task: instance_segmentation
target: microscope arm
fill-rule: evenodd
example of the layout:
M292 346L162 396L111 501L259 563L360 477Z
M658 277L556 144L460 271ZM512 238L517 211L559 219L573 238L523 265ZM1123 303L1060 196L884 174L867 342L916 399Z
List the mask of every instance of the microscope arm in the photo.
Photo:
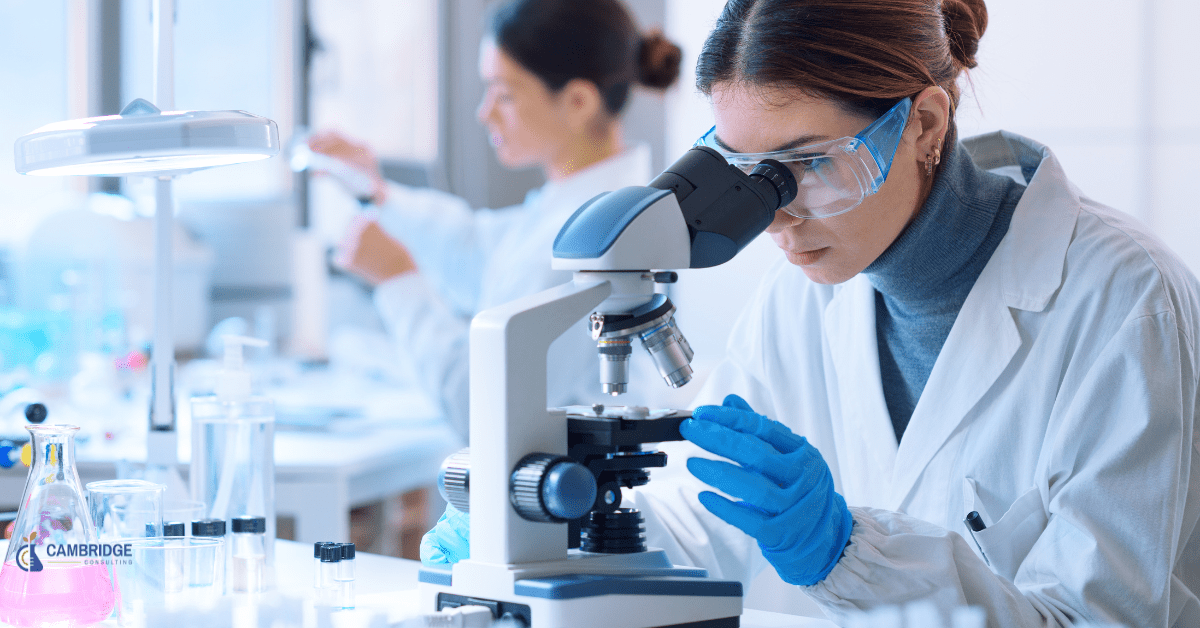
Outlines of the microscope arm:
M472 440L470 501L471 521L471 560L502 565L561 559L567 557L567 526L559 524L533 522L521 518L510 504L510 474L522 457L531 452L566 454L567 424L561 411L547 411L547 355L551 343L571 327L585 324L581 321L612 293L612 284L604 278L578 278L574 281L482 312L473 319L470 332L470 432Z

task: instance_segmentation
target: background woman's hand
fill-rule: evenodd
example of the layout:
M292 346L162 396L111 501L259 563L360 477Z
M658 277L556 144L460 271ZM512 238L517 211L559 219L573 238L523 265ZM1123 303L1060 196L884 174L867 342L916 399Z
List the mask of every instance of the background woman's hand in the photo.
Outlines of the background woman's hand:
M356 216L339 245L333 261L337 266L358 276L375 285L397 276L416 271L417 267L407 249L399 242L387 234L369 214L361 214Z
M307 143L310 150L339 160L356 168L372 180L371 203L380 204L386 199L386 182L382 175L377 157L367 144L358 142L336 131L329 130L316 133L308 138Z

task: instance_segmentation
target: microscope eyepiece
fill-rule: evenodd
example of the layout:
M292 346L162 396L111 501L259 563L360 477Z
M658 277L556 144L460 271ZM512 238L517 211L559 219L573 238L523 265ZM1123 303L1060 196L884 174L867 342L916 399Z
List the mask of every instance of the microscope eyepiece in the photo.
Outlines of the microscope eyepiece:
M763 182L770 184L778 199L777 210L787 206L795 199L798 192L798 184L791 170L779 161L771 159L767 159L762 161L752 169L749 175L751 179L763 189Z
M775 160L763 160L748 174L728 163L720 153L708 147L696 147L691 149L650 183L649 187L671 191L676 196L692 241L690 269L716 266L731 259L771 224L777 210L789 204L796 198L798 185L790 168Z

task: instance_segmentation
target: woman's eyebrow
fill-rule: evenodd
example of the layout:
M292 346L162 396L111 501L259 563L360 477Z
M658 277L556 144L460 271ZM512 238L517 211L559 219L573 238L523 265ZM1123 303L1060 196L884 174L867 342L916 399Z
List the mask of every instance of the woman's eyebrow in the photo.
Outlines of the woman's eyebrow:
M765 152L776 152L795 148L827 140L827 136L819 135L804 135L796 138L777 147ZM724 142L719 136L714 133L713 138L716 144L724 150L731 153L741 153L744 151L739 151L734 149Z

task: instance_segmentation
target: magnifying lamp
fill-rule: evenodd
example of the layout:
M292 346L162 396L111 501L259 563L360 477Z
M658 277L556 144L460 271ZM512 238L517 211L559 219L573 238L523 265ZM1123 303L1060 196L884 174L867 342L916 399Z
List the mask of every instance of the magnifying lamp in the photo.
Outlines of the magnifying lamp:
M174 364L174 340L171 320L172 236L174 214L173 177L198 170L270 158L281 150L276 123L268 119L242 111L174 111L173 53L174 18L176 0L152 0L155 104L136 98L117 115L86 118L50 124L17 139L15 146L15 166L18 173L39 176L74 175L107 176L147 176L156 178L155 247L155 314L151 403L147 449L147 463L169 471L168 496L187 497L176 467L178 462L173 380Z
M241 111L163 111L149 102L140 98L133 101L118 115L94 117L49 124L17 139L15 146L15 165L18 173L42 176L72 175L115 176L135 175L150 176L175 176L202 169L265 159L278 153L280 149L277 126L272 120Z

